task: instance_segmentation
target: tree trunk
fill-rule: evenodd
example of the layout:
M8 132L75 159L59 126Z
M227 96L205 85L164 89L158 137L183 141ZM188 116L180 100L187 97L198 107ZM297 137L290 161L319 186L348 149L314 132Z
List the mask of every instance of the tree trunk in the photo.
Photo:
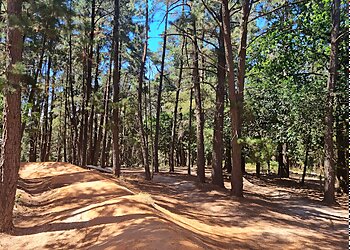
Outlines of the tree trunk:
M145 131L144 128L142 110L143 112L142 101L142 91L143 85L144 71L147 54L148 40L148 4L147 0L145 1L146 9L146 13L145 34L144 45L143 49L143 53L141 61L139 77L138 82L138 116L140 131L141 147L143 162L145 170L145 179L147 180L151 180L151 176L149 164L149 155L147 146L146 141Z
M225 150L225 164L224 168L226 169L227 173L231 173L232 171L232 161L231 150L232 152L231 148L231 144L230 141L225 142L226 145Z
M47 37L43 36L43 42L41 50L39 57L39 60L38 65L35 72L33 81L29 95L28 99L28 103L33 105L33 107L29 110L28 111L28 115L32 116L35 100L35 96L37 89L37 83L39 75L41 71L44 57L45 51L46 38ZM26 125L26 121L23 121L22 124L21 129L22 129L21 133L23 137L23 135Z
M153 163L152 166L153 166L152 171L152 175L153 177L154 169L154 143L153 132L152 115L152 108L151 91L151 81L152 80L148 79L148 95L149 99L148 102L149 110L150 126L149 124L150 130L150 141L151 139L150 148L151 146L150 150L152 158L152 162L150 159L150 164L151 162ZM147 105L147 103L144 104Z
M189 125L188 148L188 175L191 175L191 163L192 161L191 156L192 156L191 152L192 146L191 148L192 138L192 112L193 94L193 89L191 86L190 91L190 96L189 113Z
M156 117L155 133L154 150L154 168L155 172L159 172L159 161L158 156L159 146L159 142L160 122L161 100L162 89L163 87L164 72L165 56L166 52L167 34L168 13L168 2L166 6L165 21L164 32L163 43L162 52L161 65L160 80L158 90L157 104Z
M252 0L242 0L242 16L240 22L240 42L238 50L238 74L237 78L239 91L238 94L239 115L238 120L239 124L238 125L238 137L240 138L242 135L242 126L243 120L242 113L243 115L244 97L244 89L246 61L247 34L247 30L248 20L250 13L252 3ZM245 171L245 157L243 153L241 153L241 165L242 173L246 172Z
M20 18L22 10L22 0L7 0L7 13L9 17L7 31L7 52L9 64L6 73L7 83L14 91L6 91L4 95L3 132L2 137L0 168L0 232L11 232L13 227L12 219L15 200L16 189L20 164L21 138L21 88L20 83L21 75L17 74L11 72L16 65L22 61L22 50L23 42L21 30L15 22Z
M105 88L104 108L103 121L102 125L100 125L100 129L103 129L102 134L102 140L101 155L101 159L100 164L101 162L101 166L103 169L106 165L106 157L107 137L108 137L107 130L108 132L107 128L109 109L110 87L112 74L112 73L112 51L110 60L109 69L108 79ZM96 154L99 155L99 150L96 150Z
M45 50L46 39L44 36L43 41L43 43L40 55L38 66L35 74L34 79L28 100L28 103L32 104L33 106L30 112L32 123L28 132L29 134L29 161L31 162L35 162L36 160L37 154L36 156L37 138L38 133L37 129L39 126L39 119L38 115L39 107L38 101L36 97L37 93L36 94L37 88L37 84L40 72L41 72L44 58ZM24 132L26 124L23 121L22 128L22 137Z
M97 111L94 98L93 97L90 117L89 120L89 125L90 125L89 129L89 133L90 137L89 146L88 163L92 163L92 165L95 161L94 159L95 155L98 133L98 126ZM98 79L99 75L100 53L100 44L96 44L96 63L95 67L94 86L93 90L94 94L94 97L97 93L99 89L99 83Z
M62 141L63 139L63 161L66 162L67 162L68 158L67 157L67 126L68 128L67 119L67 115L69 114L68 99L68 90L69 74L67 69L67 76L66 83L64 89L64 121L63 136Z
M343 121L339 121L339 117L337 117L337 128L336 134L337 152L336 173L339 184L340 187L343 192L348 193L349 191L348 186L349 182L348 167L346 163L347 163L346 153L347 149L347 142L346 133L347 135L346 123Z
M104 155L105 159L104 158L105 163L105 167L109 167L110 165L109 161L110 159L110 155L112 140L111 136L108 136L107 134L108 140L107 138L106 150Z
M287 144L285 143L280 143L278 146L278 176L282 178L289 178L289 166L287 154Z
M118 177L120 176L120 158L119 135L119 88L120 81L119 66L119 0L114 0L114 17L113 44L114 48L113 53L113 60L114 64L113 71L113 104L115 105L112 110L112 115L113 119L112 126L113 148L113 174Z
M41 132L41 143L40 161L45 163L45 159L47 151L48 128L48 121L49 117L48 116L49 98L50 78L50 74L52 61L51 60L51 56L49 56L48 60L46 76L45 89L45 94L43 112L43 122Z
M333 0L332 11L332 20L331 41L330 60L329 71L329 75L327 85L327 92L326 111L325 120L326 128L325 133L324 150L325 154L324 163L325 174L324 197L324 203L331 204L335 203L335 169L334 156L333 133L333 108L334 90L336 81L337 71L337 65L338 43L337 39L339 34L340 18L340 0Z
M56 72L55 72L53 77L53 81L51 87L51 101L49 117L48 131L47 148L44 161L48 161L50 157L51 147L52 135L52 131L53 115L54 115L53 111L55 103L55 86L54 82L55 80L55 76Z
M309 146L309 140L308 138L305 144L305 156L304 163L303 172L302 176L301 185L304 185L306 173L308 162Z
M228 67L228 73L227 71L228 79L229 90L230 108L231 126L232 140L232 161L231 184L232 188L231 193L234 196L239 197L243 197L243 178L241 166L241 147L238 142L239 137L240 125L240 111L239 107L240 105L238 95L240 92L239 86L236 86L235 82L234 67L234 62L233 58L231 38L230 19L230 13L228 5L228 0L222 0L223 29L224 37L225 53L226 63ZM238 93L236 92L238 88Z
M204 133L204 115L202 109L201 90L200 86L199 63L198 64L199 58L198 45L196 37L196 22L194 16L192 22L193 32L193 69L192 73L195 99L196 108L195 106L196 121L197 127L196 133L197 151L197 177L200 182L205 183L205 166Z
M178 106L180 90L182 78L183 66L183 60L181 57L180 64L179 75L178 82L176 88L177 88L176 91L175 103L173 120L172 127L172 137L170 153L170 172L174 172L174 164L175 166L174 157L175 145L177 133L176 132L177 120ZM182 49L181 47L182 55L184 52L184 47L185 43L183 39L182 44Z
M225 86L226 73L225 70L226 66L225 59L225 53L223 41L223 37L222 30L220 30L219 44L219 48L217 52L218 59L217 72L217 82L218 80L216 91L216 109L214 119L213 149L212 158L212 174L211 172L212 180L212 184L222 187L224 187L222 168L223 155L224 151L223 142L223 134L224 112Z
M96 4L96 0L92 0L91 5L91 15L90 24L89 45L88 50L87 67L87 71L85 91L85 102L84 104L85 108L83 114L83 124L81 125L83 129L80 157L81 161L81 166L86 166L87 162L88 137L89 116L89 112L88 107L89 106L92 89L92 78L93 56L93 48L94 36L95 26Z
M261 164L258 160L258 162L256 162L256 176L259 177L261 176Z

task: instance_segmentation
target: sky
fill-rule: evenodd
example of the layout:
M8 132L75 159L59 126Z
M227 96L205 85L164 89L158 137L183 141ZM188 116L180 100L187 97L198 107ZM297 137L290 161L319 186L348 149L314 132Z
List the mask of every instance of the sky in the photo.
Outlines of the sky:
M158 2L157 0L148 0L149 7L150 11L150 15L149 26L150 27L149 34L148 47L151 52L157 52L162 46L163 41L162 34L164 31L164 27L165 23L164 18L166 7L163 1ZM153 79L157 73L154 64L150 60L147 64L148 78ZM266 25L266 18L258 18L256 21L257 26L261 29ZM169 15L168 28L170 22L175 20L175 16ZM180 9L182 7L178 7L171 11L173 12Z
M154 1L149 0L149 7L151 10L150 30L149 31L149 49L153 52L155 52L161 47L160 43L162 43L163 39L161 35L164 31L164 27L165 23L164 16L165 14L166 6L161 2L154 3ZM169 17L169 21L171 21L175 19L170 16ZM168 23L168 28L169 26L169 22Z

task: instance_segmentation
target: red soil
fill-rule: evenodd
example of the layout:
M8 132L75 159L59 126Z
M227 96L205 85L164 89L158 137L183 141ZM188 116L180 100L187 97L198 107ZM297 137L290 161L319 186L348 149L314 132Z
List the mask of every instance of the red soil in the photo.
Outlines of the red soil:
M266 185L253 179L245 180L245 198L240 200L231 198L226 190L213 188L210 184L197 184L193 177L177 174L171 176L166 174L155 175L152 182L144 181L140 172L130 171L117 181L108 175L84 169L67 163L26 163L21 168L14 223L16 227L14 235L0 235L0 249L346 249L348 242L347 223L348 213L346 207L342 206L330 208L323 206L318 200L309 200L301 190L270 184Z

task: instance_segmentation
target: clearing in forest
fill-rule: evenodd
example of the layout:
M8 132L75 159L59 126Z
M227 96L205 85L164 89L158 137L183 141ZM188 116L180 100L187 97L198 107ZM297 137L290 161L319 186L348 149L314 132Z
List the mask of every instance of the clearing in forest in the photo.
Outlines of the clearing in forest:
M65 163L28 163L21 166L20 173L19 188L17 192L14 223L16 227L14 236L0 235L0 249L345 249L348 243L347 228L348 213L345 206L325 207L319 201L307 199L303 193L289 186L266 185L254 178L245 179L245 199L232 199L226 190L216 189L209 184L197 184L193 177L180 174L157 174L152 181L144 181L139 171L124 171L122 179L116 180L110 176Z

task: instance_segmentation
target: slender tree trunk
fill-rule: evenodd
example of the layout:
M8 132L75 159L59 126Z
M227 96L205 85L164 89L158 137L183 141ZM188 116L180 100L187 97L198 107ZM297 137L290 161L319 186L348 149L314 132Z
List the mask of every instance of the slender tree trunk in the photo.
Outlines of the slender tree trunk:
M336 117L337 120L336 125L336 133L337 153L336 172L337 178L339 182L340 187L343 192L348 193L349 191L348 187L349 181L348 168L347 163L347 159L346 154L348 145L347 144L348 140L346 134L347 134L346 123L343 121L339 121L339 117Z
M177 133L176 134L177 120L178 106L180 90L182 78L183 66L183 60L181 57L180 64L179 75L178 82L176 88L176 92L175 103L173 120L172 127L172 138L170 152L170 172L174 172L174 166L175 164L174 159L174 155L176 139ZM184 53L184 49L185 43L183 39L182 44L182 49L181 47L182 54Z
M74 164L78 164L77 153L75 149L77 146L79 151L78 131L78 122L77 115L74 98L73 76L72 63L73 65L72 50L72 36L70 33L69 38L69 83L70 95L71 103L72 115L70 115L71 123L73 127L71 130L71 135L72 143L74 143L75 144L70 146L72 146L72 151L71 149L72 155L72 160Z
M217 82L218 80L216 91L216 109L214 119L214 126L212 158L212 174L211 172L212 179L212 183L217 186L224 187L222 168L223 155L224 151L223 142L223 134L224 112L225 86L226 73L225 70L226 66L225 59L225 53L223 41L223 37L222 30L220 30L219 44L219 48L217 52L218 59L217 72Z
M62 141L63 139L63 161L66 162L67 162L68 158L67 157L67 126L68 128L67 120L67 116L69 112L68 101L68 90L69 74L67 69L67 76L66 83L64 89L64 121L63 136Z
M28 103L33 105L33 108L31 108L28 112L28 116L34 112L34 109L33 111L35 100L35 96L37 89L37 83L39 75L41 71L44 57L45 51L46 38L47 37L43 36L43 42L41 50L39 57L39 61L34 76L34 80L32 84L28 99ZM23 121L22 124L22 131L21 133L23 137L23 135L26 125L26 121ZM33 134L31 130L30 136Z
M288 145L289 144L285 143L283 145L283 160L285 168L283 171L283 177L289 178L289 173L290 163L288 153Z
M261 164L258 160L258 162L256 162L256 176L259 177L261 176Z
M93 48L94 36L95 26L96 4L96 0L92 0L91 5L91 15L90 24L89 45L88 50L87 67L87 71L85 91L85 100L84 105L85 107L83 115L83 122L82 126L83 130L80 157L82 166L86 166L87 162L88 137L89 115L89 111L87 107L89 106L92 89L92 78L93 56Z
M83 146L84 128L84 124L86 124L84 117L85 117L86 108L87 110L86 103L86 93L85 89L86 81L86 77L83 77L82 80L82 99L80 103L80 110L79 114L82 117L78 118L77 124L79 128L78 147L78 158L77 160L79 165L82 165ZM82 62L83 66L82 73L83 71L83 76L87 75L86 74L86 51L84 48L84 54Z
M189 127L188 131L189 135L188 140L188 175L191 175L191 160L192 154L191 152L192 148L191 143L192 145L192 112L193 94L193 89L191 86L190 91L190 96L189 113Z
M278 173L279 177L284 178L288 178L289 176L289 166L287 154L287 144L285 143L280 143L278 146Z
M332 18L331 41L330 60L329 71L329 75L327 85L327 96L326 109L325 122L326 126L325 135L324 149L325 155L324 161L325 175L324 198L324 203L331 204L335 203L335 169L334 156L333 133L333 118L334 90L336 82L337 72L338 41L337 40L339 34L340 18L340 0L333 0L332 9Z
M143 53L141 61L139 77L138 82L138 116L140 131L141 147L143 162L145 170L145 179L147 180L151 180L151 176L149 164L149 155L147 146L146 142L146 138L144 128L142 110L143 110L142 103L142 91L144 75L144 71L147 54L148 40L148 2L147 0L145 1L146 9L146 13L145 34L144 45L143 49Z
M202 109L201 90L200 86L199 63L199 58L198 45L196 37L196 22L193 16L192 24L194 37L193 38L193 69L192 73L194 89L195 101L196 105L195 109L197 128L196 134L197 142L197 177L200 182L205 183L205 166L204 133L204 115Z
M114 64L113 71L113 104L115 105L112 110L112 115L113 119L112 126L113 148L112 154L113 156L113 174L118 177L120 176L120 156L119 133L119 93L120 89L119 84L120 84L119 63L119 0L114 0L114 20L113 39L113 43L114 47L113 52L113 60Z
M45 91L44 107L43 116L43 122L41 131L41 146L40 159L43 163L45 161L45 157L47 152L47 148L48 130L48 121L49 117L48 116L49 98L50 78L51 65L52 61L51 60L51 56L49 56L48 60L46 76Z
M152 161L150 161L150 163L152 162L152 177L154 172L154 139L153 135L152 112L151 88L151 81L149 78L148 83L148 95L149 99L148 102L149 108L150 128L150 137L151 141L150 145L151 149L150 150L152 153ZM147 105L146 103L145 105Z
M62 138L58 138L57 143L56 161L59 162L63 161L62 160L62 148L64 143L63 143L65 139L64 133L64 129L62 125L62 121L64 118L62 116L63 101L62 98L60 103L59 118L59 134L62 135ZM63 125L66 126L66 124Z
M108 136L106 147L106 151L104 157L105 157L104 161L105 159L105 165L106 167L110 166L109 159L110 161L110 153L112 144L112 140L111 136Z
M103 113L100 114L100 118L99 122L95 121L95 127L94 146L94 150L92 153L94 154L93 159L93 165L97 165L98 163L101 150L101 141L103 141L103 133L105 125L107 113L106 114L107 109L106 106L107 98L109 95L109 90L110 74L112 61L112 57L111 56L110 64L109 68L108 79L105 85L103 93L103 101L104 109ZM97 116L96 119L97 121Z
M38 65L37 69L35 73L34 79L31 90L29 95L28 102L32 104L33 106L30 112L31 119L33 124L30 127L29 132L28 130L29 136L29 161L31 162L35 162L36 160L37 135L38 133L37 129L39 126L39 120L38 116L39 106L36 96L37 96L37 84L40 72L41 72L44 58L45 50L46 38L44 37ZM23 135L26 124L23 121L22 128L22 137Z
M309 139L307 139L305 145L305 156L304 163L303 172L302 176L301 185L304 185L306 173L308 162L309 146Z
M106 98L104 104L104 111L103 130L102 142L101 159L101 166L102 168L106 167L106 153L108 132L107 128L109 109L110 88L111 83L112 71L112 52L111 54L111 59L109 67L109 71L108 80L105 87L106 94Z
M51 148L52 135L52 131L53 115L54 115L53 111L55 103L55 86L54 82L55 80L55 76L56 72L55 72L53 77L53 81L51 87L51 101L49 117L48 131L47 142L47 148L44 161L48 161L50 156Z
M13 227L12 219L18 175L20 164L21 140L21 88L20 83L21 75L12 73L14 66L22 61L22 48L23 44L22 33L15 20L20 18L22 11L22 0L7 0L7 7L8 22L7 31L7 43L8 67L6 73L7 83L13 90L4 93L4 98L3 129L1 150L0 169L0 232L11 232Z
M243 120L242 113L243 115L244 97L244 89L246 61L247 34L247 30L248 20L250 13L252 3L252 0L242 0L242 17L240 21L240 42L238 50L238 74L237 78L239 91L238 94L239 113L238 122L238 129L239 127L238 134L239 139L242 135L242 126ZM245 157L243 153L241 155L241 167L243 174L245 171Z
M231 173L232 171L232 159L231 150L232 152L231 147L231 143L232 142L228 141L224 143L226 144L225 151L225 164L224 168L226 169L227 173Z
M232 188L231 193L234 196L239 197L243 197L243 178L241 166L241 147L238 142L240 129L239 124L240 116L239 101L238 94L241 91L235 83L234 66L234 62L233 58L231 38L230 19L230 13L228 5L228 0L222 0L223 29L224 37L225 53L226 63L228 67L228 73L227 71L228 79L229 90L230 108L231 124L232 142L232 161L231 184ZM236 91L238 88L238 93Z
M159 161L158 156L159 146L159 142L160 122L161 102L162 89L163 87L164 72L165 56L166 52L167 34L168 13L168 1L166 5L165 21L162 52L161 65L160 79L158 91L157 103L156 118L155 132L154 151L154 166L155 172L159 172Z
M93 93L94 93L91 106L91 111L89 119L89 153L87 159L88 163L94 163L94 156L95 156L94 152L96 151L97 131L98 127L97 110L95 107L95 95L97 94L99 87L99 83L98 79L99 75L100 53L100 44L96 44L96 62L95 69L94 84Z

